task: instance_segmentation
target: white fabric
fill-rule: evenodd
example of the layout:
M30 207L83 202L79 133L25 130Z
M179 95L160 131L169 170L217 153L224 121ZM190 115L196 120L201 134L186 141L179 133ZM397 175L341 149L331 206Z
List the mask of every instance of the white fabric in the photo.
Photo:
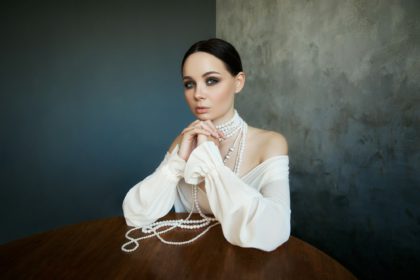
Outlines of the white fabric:
M266 160L240 178L224 165L219 150L213 142L207 141L198 146L191 154L187 162L178 156L178 144L170 154L166 153L165 158L154 172L129 190L123 202L123 210L126 221L129 226L142 227L155 221L168 213L174 205L176 212L189 212L194 204L191 192L192 184L198 184L201 180L205 181L205 192L199 188L198 198L200 207L204 213L213 214L221 224L223 233L226 239L232 244L244 247L251 247L271 252L290 238L290 220L289 169L289 160L287 155L274 156Z

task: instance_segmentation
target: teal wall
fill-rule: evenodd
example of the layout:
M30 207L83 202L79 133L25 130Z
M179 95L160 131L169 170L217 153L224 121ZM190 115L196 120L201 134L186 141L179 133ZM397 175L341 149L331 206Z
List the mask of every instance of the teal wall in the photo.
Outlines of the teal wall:
M420 254L420 134L420 0L375 1L341 0L260 0L218 0L216 8L216 34L237 46L244 59L244 67L248 75L248 81L243 92L237 98L238 111L252 125L278 131L284 134L289 141L292 223L292 234L314 245L339 261L362 279L410 279L409 274L419 275Z
M11 4L2 4L0 11L0 181L1 243L66 224L104 217L122 215L121 204L128 189L151 172L162 159L172 140L193 117L184 101L180 68L183 54L194 41L215 36L215 1L200 1L200 6L193 0L171 1L41 1L16 1Z

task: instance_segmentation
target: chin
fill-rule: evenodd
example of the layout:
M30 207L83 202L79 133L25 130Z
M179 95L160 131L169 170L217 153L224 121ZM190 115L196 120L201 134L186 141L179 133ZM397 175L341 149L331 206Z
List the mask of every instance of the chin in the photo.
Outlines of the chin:
M204 114L198 114L194 112L193 111L194 116L198 119L203 120L201 121L213 120L213 116L212 118L211 114L208 113Z
M211 120L213 119L209 117L211 116L203 115L196 115L197 118L203 121Z

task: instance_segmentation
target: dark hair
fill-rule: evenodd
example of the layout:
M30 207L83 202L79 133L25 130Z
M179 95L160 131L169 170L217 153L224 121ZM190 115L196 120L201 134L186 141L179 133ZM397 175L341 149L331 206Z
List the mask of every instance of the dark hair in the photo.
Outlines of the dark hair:
M243 71L242 66L241 59L236 49L228 42L218 38L211 38L211 39L199 41L192 45L186 52L182 61L181 68L181 73L184 66L186 59L192 54L198 52L205 52L210 54L218 58L223 61L225 65L227 70L234 76Z

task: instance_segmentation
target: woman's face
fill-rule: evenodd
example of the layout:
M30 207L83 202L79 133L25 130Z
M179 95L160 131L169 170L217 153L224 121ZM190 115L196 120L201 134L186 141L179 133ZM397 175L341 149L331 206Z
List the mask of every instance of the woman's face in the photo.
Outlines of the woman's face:
M244 82L244 73L242 72L235 76L232 76L225 66L223 61L212 55L204 52L197 52L190 55L185 61L183 69L183 74L184 92L186 100L192 112L198 119L205 120L212 120L216 124L229 120L233 115L234 95L242 89Z

